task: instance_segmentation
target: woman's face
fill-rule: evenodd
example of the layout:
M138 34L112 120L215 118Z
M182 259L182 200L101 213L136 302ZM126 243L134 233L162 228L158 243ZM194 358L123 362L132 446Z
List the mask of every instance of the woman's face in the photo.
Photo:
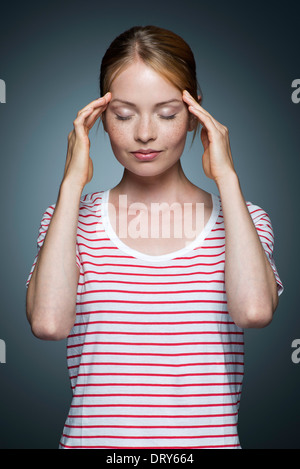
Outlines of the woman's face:
M139 60L126 68L112 83L110 90L112 97L106 110L103 122L105 129L109 136L113 152L120 163L132 173L142 176L154 176L162 173L178 162L183 152L188 131L193 130L192 117L183 101L181 92L159 74ZM144 153L152 150L150 155L144 154L144 156L138 153L139 149Z

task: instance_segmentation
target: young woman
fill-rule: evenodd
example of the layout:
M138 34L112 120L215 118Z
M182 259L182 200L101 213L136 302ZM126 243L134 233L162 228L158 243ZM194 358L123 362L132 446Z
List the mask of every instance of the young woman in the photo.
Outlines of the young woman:
M60 443L61 448L240 448L237 425L243 373L243 328L265 326L270 323L283 288L273 258L273 229L267 213L260 207L244 200L230 150L228 130L201 106L194 56L185 41L172 32L153 26L131 28L115 39L102 60L100 79L100 97L79 111L68 139L68 149L64 174L56 204L47 209L42 220L38 240L38 252L27 281L27 314L34 336L48 340L67 339L67 355L73 398ZM113 153L124 169L122 180L112 189L82 195L84 187L92 179L93 167L89 154L89 132L99 117L109 137ZM194 185L184 174L180 161L188 131L196 132L200 125L204 152L202 158L204 174L215 182L219 194L209 193Z

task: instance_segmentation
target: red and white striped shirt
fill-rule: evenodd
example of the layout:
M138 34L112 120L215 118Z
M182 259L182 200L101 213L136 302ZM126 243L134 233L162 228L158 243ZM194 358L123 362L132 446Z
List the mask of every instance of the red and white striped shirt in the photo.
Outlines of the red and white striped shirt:
M60 448L157 448L240 448L237 426L244 368L244 349L243 330L236 326L228 313L224 277L225 253L225 231L220 197L212 193L213 208L210 219L199 236L184 248L168 254L157 256L147 255L132 249L116 237L109 220L107 206L109 194L109 190L81 196L77 234L76 259L80 274L77 292L76 321L67 341L67 360L73 395L71 405L60 442ZM274 235L269 217L263 209L247 201L247 206L275 275L279 296L284 289L277 272L273 257ZM38 239L38 249L42 246L55 206L51 205L42 218ZM36 257L26 284L28 284L36 262Z

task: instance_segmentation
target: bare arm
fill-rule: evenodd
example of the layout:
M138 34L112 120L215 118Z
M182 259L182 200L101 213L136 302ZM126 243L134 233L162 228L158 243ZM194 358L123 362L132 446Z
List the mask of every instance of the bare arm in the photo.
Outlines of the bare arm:
M226 250L225 263L225 282L229 313L236 324L241 327L264 327L271 321L278 302L276 279L260 240L240 188L238 177L234 168L230 146L228 129L215 119L184 90L183 99L187 105L190 112L199 119L203 126L201 133L201 138L204 148L202 164L205 174L216 183L220 193L223 211L225 228L225 246Z
M217 181L222 202L225 230L225 247L226 251L225 270L225 281L229 312L235 323L241 327L264 327L270 323L278 303L277 285L274 273L262 245L241 191L237 176L233 173L225 179Z
M79 275L79 270L76 264L76 242L80 200L83 188L91 180L93 173L92 161L89 155L90 143L88 135L89 131L97 119L106 108L112 94L107 93L104 97L94 101L77 113L77 117L73 123L74 127L68 137L68 149L63 180L61 184L57 201L43 244L40 250L34 270L28 286L26 300L26 313L34 335L44 340L57 340L67 337L74 324L76 312L76 298Z
M28 286L26 301L27 316L34 334L41 339L60 339L67 336L74 323L75 317L75 307L77 287L79 278L79 270L76 264L76 239L80 197L81 191L73 187L66 180L61 186L56 206L45 237L44 243L40 250L34 270Z

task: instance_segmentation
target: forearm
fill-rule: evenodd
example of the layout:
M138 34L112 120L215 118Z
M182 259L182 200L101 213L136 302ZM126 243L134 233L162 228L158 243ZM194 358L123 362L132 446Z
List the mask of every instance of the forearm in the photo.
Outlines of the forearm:
M28 287L26 303L27 309L27 316L35 335L44 339L58 339L66 337L75 320L76 297L79 274L79 270L76 264L76 242L78 218L81 190L68 184L67 182L63 182L60 189L55 209L53 214L42 246L40 250L37 262Z
M189 111L202 123L201 138L204 149L202 163L205 174L217 184L221 198L225 228L225 283L229 313L237 325L241 327L262 327L270 322L278 301L277 287L275 277L258 235L240 188L239 181L235 171L231 152L228 128L220 123L196 102L188 92L183 91L183 100L189 105Z
M217 183L221 199L225 226L225 283L229 312L235 323L241 327L263 327L270 322L278 301L277 287L275 277L260 240L243 196L237 175L233 173L229 177Z

